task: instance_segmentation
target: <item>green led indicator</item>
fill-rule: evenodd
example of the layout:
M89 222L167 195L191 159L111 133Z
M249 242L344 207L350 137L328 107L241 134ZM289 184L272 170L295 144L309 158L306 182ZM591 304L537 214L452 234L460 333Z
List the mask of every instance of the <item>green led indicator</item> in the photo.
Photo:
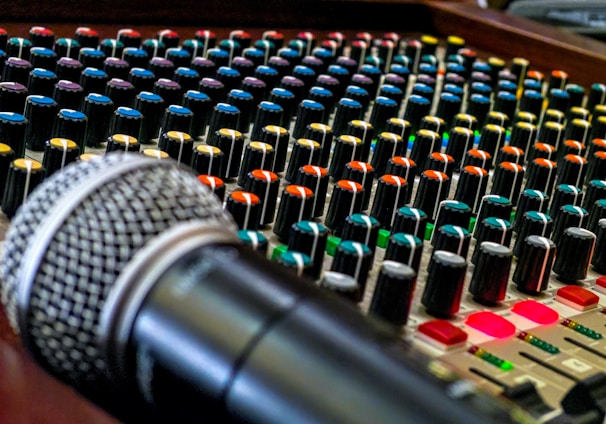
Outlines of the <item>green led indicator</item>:
M432 235L434 228L434 224L430 223L429 222L426 226L425 235L424 234L425 240L431 240Z
M514 222L515 216L515 212L513 209L510 215L510 222Z
M545 351L551 354L555 354L559 353L559 348L556 347L544 341L537 338L532 338L530 342L533 345L544 351Z
M279 245L275 247L272 252L271 259L273 261L277 260L277 259L280 255L288 250L288 246L286 245Z
M377 244L378 247L383 248L387 248L387 247L391 233L388 230L384 229L380 229L378 233Z
M327 238L327 242L325 251L329 256L334 257L337 248L341 240L339 237L331 236Z
M599 333L586 327L579 325L577 325L574 330L586 336L595 340L600 340L603 336Z
M414 143L415 139L415 135L411 135L410 134L409 139L408 141Z
M504 371L510 371L514 369L514 367L512 363L508 361L503 361L500 366L499 368Z
M471 216L468 229L470 233L473 233L475 226L476 222L476 218Z

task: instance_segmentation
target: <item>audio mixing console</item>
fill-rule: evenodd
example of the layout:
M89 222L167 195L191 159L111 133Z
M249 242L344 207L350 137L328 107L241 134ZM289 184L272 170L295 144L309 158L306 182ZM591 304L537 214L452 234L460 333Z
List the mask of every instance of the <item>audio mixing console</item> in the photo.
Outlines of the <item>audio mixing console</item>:
M1 34L2 80L0 87L0 166L2 189L2 231L34 187L72 161L91 160L110 151L132 151L161 159L170 157L199 175L200 182L215 191L240 228L241 240L309 281L348 299L366 314L394 325L408 344L494 396L514 402L538 422L603 422L606 410L606 87L599 81L588 87L576 83L575 76L558 69L536 69L531 58L497 56L474 49L461 37L436 38L432 34L299 32L287 37L279 31L234 31L218 34L202 29L193 34L166 30L144 35L135 28L101 36L92 28L74 28L72 33L59 34L46 27L32 27L27 35Z

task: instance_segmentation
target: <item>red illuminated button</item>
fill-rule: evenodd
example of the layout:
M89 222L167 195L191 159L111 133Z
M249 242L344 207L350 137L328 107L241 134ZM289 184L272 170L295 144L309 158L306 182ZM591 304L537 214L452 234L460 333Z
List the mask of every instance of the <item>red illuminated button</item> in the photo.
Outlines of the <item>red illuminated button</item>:
M482 311L469 315L465 323L469 326L485 334L495 338L504 339L514 336L516 332L515 326L510 322L501 316L489 311Z
M430 341L436 342L441 345L442 348L451 348L456 347L464 343L467 339L467 334L460 328L445 320L435 319L419 325L418 332L426 337Z
M596 279L595 286L596 290L597 290L603 293L606 293L606 276L599 277L601 278Z
M583 311L597 306L599 301L599 297L587 289L577 286L570 285L559 289L556 294L556 300L575 309Z
M547 325L555 323L559 320L559 314L551 308L541 303L534 300L526 300L517 303L512 307L511 311L538 324Z

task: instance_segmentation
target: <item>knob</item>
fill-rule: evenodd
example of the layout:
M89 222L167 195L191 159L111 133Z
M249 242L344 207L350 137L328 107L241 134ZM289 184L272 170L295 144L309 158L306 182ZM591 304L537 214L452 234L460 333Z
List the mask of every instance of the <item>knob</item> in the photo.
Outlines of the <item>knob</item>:
M594 251L596 240L596 235L590 231L586 229L578 227L570 227L565 229L557 244L558 248L558 252L553 267L553 271L558 275L558 279L566 283L573 283L577 281L585 279L591 262Z
M437 317L451 317L459 311L467 267L467 263L463 257L451 252L446 251L436 250L432 255L428 267L428 271L427 278L422 296L421 302L425 307L428 313Z
M350 240L342 240L337 247L330 271L337 272L352 276L357 281L359 288L354 300L360 303L364 298L366 285L371 264L371 251L369 247L362 243Z
M324 261L326 244L327 243L328 231L324 225L313 221L303 220L292 225L291 232L288 241L288 249L304 253L308 255L311 259L311 268L309 271L309 275L316 279L320 278L322 271Z
M377 278L369 310L369 314L379 318L396 326L404 326L407 322L414 293L417 273L409 266L399 262L385 260L382 264L381 269Z
M512 257L512 251L506 246L490 241L485 241L480 244L478 257L474 268L469 287L469 291L473 296L474 300L485 305L494 305L504 300L509 279Z

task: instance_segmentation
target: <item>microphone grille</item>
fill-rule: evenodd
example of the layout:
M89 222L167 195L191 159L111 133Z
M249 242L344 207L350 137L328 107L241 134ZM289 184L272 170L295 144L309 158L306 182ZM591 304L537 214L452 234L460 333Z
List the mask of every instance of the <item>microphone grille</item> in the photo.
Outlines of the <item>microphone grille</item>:
M34 190L14 217L7 233L0 270L2 300L13 328L21 333L28 348L43 366L63 380L80 387L90 387L103 381L106 367L98 346L100 314L117 277L130 260L147 241L179 222L194 220L215 221L219 226L235 229L233 222L222 210L222 206L216 197L190 173L180 168L172 161L146 158L141 155L119 153L75 163L56 173ZM34 272L23 271L33 267Z

